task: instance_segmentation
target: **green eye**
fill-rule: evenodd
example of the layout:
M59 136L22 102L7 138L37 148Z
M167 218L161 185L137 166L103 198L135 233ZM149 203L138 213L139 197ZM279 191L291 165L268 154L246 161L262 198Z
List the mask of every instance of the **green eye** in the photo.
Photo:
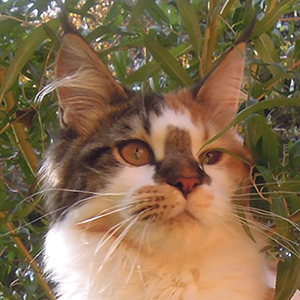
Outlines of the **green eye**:
M118 148L119 153L121 157L122 157L124 161L134 166L140 166L148 164L152 162L153 158L153 154L148 144L143 141L139 140L132 140L121 144Z
M216 164L216 163L220 161L221 158L223 153L221 151L215 150L214 150L206 152L203 156L202 159L203 164L210 165Z

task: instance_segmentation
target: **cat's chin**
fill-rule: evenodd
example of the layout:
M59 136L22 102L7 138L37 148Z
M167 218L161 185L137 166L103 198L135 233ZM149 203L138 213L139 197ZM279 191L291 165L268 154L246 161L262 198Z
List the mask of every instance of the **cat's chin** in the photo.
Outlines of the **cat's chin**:
M186 223L187 222L189 223L194 221L198 223L199 223L199 220L190 212L186 210L181 213L177 215L177 216L170 219L169 222L173 224L176 223L181 224L182 222Z

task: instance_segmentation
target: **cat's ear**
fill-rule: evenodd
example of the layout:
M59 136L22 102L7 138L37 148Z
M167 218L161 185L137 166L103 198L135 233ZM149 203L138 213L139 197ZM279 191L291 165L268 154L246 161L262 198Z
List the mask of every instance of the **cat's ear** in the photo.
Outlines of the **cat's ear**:
M243 79L245 60L245 55L246 43L244 42L238 44L232 49L230 51L210 74L198 92L196 97L197 101L206 106L212 117L214 117L220 123L225 123L230 122L236 113L240 96L240 91Z
M117 83L108 70L90 46L80 37L74 34L67 34L63 38L56 62L56 69L55 71L58 94L60 102L61 116L62 125L66 127L71 128L81 135L85 135L95 128L96 123L108 112L111 102L116 101L120 98L128 98L123 88Z

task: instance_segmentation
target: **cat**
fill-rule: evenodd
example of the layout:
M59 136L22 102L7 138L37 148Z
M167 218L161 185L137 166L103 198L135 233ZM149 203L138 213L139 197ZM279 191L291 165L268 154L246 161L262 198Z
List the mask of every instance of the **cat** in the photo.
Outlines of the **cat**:
M261 300L267 297L265 257L261 250L266 244L265 238L255 227L254 221L250 219L253 239L244 230L237 212L242 207L237 205L235 199L247 188L251 157L234 127L218 139L208 144L209 140L222 130L235 116L239 101L245 62L246 41L241 40L235 44L207 77L193 87L164 94L143 95L124 88L116 81L91 47L78 35L68 32L63 38L57 58L54 84L59 98L61 133L48 152L41 168L47 207L52 219L45 243L45 269L56 284L56 292L59 300L200 300Z

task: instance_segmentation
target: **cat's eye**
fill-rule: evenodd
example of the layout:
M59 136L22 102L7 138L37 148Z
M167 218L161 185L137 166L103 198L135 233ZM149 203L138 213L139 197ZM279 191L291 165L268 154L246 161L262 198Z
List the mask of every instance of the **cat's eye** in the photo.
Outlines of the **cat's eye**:
M151 163L153 159L153 154L148 144L143 141L139 140L133 140L125 142L118 146L118 150L121 157L128 163L135 166L140 166Z
M202 158L202 163L207 165L211 165L215 164L220 161L221 158L223 153L221 151L215 150L211 150L213 151L207 151Z

